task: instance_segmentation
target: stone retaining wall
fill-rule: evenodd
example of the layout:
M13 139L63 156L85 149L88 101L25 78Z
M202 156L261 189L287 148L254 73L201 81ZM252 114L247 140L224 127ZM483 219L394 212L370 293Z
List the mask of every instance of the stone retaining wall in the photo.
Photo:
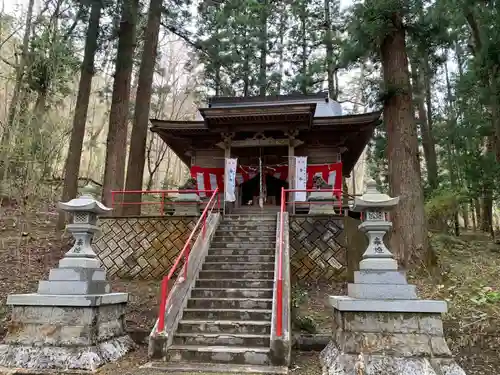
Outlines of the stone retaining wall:
M172 266L190 234L196 224L198 217L190 217L186 216L180 217L171 216L165 217L116 217L100 218L101 233L94 241L96 252L106 269L109 277L148 279L160 279Z
M148 279L158 279L170 270L176 257L182 249L198 218L194 217L158 216L160 217L112 217L102 218L100 222L101 233L94 241L96 252L106 268L110 277ZM290 245L292 281L309 282L338 280L345 277L347 264L346 255L347 254L344 227L345 218L325 215L295 215L290 217Z
M290 229L289 233L290 239L291 269L292 281L306 282L329 281L342 278L347 266L344 224L344 217L324 215L294 215L290 217Z

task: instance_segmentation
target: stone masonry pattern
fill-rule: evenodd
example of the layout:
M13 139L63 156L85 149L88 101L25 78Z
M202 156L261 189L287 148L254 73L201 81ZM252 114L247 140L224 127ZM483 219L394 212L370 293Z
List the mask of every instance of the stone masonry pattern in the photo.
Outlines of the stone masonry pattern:
M106 269L109 277L145 279L160 279L171 267L185 243L196 223L198 217L170 217L104 218L100 220L101 233L97 236L94 242L96 253ZM343 219L319 216L291 216L290 221L290 233L291 271L293 281L309 282L322 281L330 281L339 277L346 270L346 249L344 245Z
M329 216L311 215L307 216L292 216L290 219L290 229L289 234L290 238L291 270L292 280L302 282L330 281L339 277L346 269L347 262L346 253L346 248L344 244L344 236L343 223L342 219Z
M104 218L100 220L101 233L94 239L95 250L107 271L109 277L145 279L159 279L170 269L196 224L198 217L171 217Z

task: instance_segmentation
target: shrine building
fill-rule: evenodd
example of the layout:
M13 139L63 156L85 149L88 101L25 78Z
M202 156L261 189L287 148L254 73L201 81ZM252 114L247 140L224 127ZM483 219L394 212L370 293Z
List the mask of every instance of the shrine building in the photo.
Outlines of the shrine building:
M190 169L191 175L196 181L198 190L214 190L217 186L222 193L225 187L224 173L226 160L237 159L235 201L230 205L232 209L247 205L257 205L258 196L263 196L266 207L279 206L281 186L288 189L311 188L313 176L319 174L330 185L337 189L342 190L342 177L348 177L380 121L381 111L351 115L344 115L340 104L330 98L326 92L312 95L291 95L256 97L213 97L208 100L208 107L199 108L197 121L189 121L151 119L151 131L157 133ZM301 185L297 175L296 164L299 159L307 164L306 183Z

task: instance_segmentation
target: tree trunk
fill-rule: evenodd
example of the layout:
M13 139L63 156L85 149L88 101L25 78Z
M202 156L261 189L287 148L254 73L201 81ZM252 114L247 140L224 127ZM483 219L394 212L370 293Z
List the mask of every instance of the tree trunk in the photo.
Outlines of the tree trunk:
M71 137L65 166L64 185L63 189L62 200L66 201L76 197L78 188L78 180L82 150L85 133L85 127L87 118L87 114L91 89L92 79L94 75L94 62L95 56L98 46L99 24L102 7L102 0L94 0L92 4L85 44L84 58L81 67L81 72L73 122ZM57 227L61 230L64 226L66 217L64 213L60 213Z
M148 18L144 38L144 44L139 73L137 95L135 106L134 121L132 130L128 163L126 183L126 190L142 190L145 161L146 143L149 119L149 113L151 100L152 86L154 71L157 55L157 49L162 7L162 0L151 0L148 13ZM125 207L123 212L129 214L140 215L141 205L130 205ZM141 196L136 196L132 194L125 194L125 201L143 200Z
M494 237L493 230L492 220L493 214L492 216L493 199L491 195L491 190L486 188L485 188L483 192L483 196L481 202L481 208L482 212L481 219L481 231L489 233Z
M261 7L261 22L260 45L260 56L259 79L259 96L266 96L267 86L267 76L266 78L267 70L267 52L268 34L267 30L268 10L268 0L262 0Z
M335 83L335 71L333 51L333 36L331 20L330 7L330 0L324 0L325 18L325 33L324 42L326 50L326 54L327 76L329 97L334 100L337 100L337 89Z
M307 46L306 15L306 4L305 0L300 2L302 7L301 12L300 18L301 26L301 40L302 38L301 45L302 50L301 57L302 61L300 90L302 94L307 95L308 93L307 60Z
M470 226L469 213L468 204L466 203L465 202L462 206L462 213L464 224L464 228L466 231L468 230Z
M422 69L417 68L418 64L413 64L412 67L413 94L417 105L418 115L418 121L420 128L422 139L422 144L427 170L427 180L432 191L438 187L438 176L437 159L434 142L430 132L426 108L424 102L424 93L423 86L424 78Z
M392 22L394 26L385 37L381 46L381 55L383 67L383 78L388 95L384 104L384 119L386 123L388 144L387 149L391 195L400 197L400 202L393 216L393 231L391 235L391 241L392 249L399 258L403 267L407 267L411 264L427 263L429 247L423 201L423 192L421 184L421 174L418 156L418 141L413 112L412 98L405 39L405 31L403 26L402 17L399 12L395 12L392 17Z
M138 9L138 0L125 0L122 5L122 14L118 34L119 36L114 79L112 101L109 120L109 127L107 141L105 169L103 187L103 203L107 206L112 206L112 190L122 190L124 185L127 142L127 134L129 114L129 104L135 45L136 24Z
M284 43L285 34L287 26L287 15L286 11L287 11L286 5L287 4L283 3L283 9L281 9L280 21L279 30L279 44L278 57L279 75L279 79L277 83L276 91L276 95L281 95L281 90L282 85L284 70L284 52L285 48Z
M27 64L30 38L31 34L34 0L29 0L25 22L25 28L24 32L21 57L20 58L19 64L16 69L16 77L15 84L7 116L7 124L3 128L2 137L0 143L0 176L2 179L2 184L5 184L7 179L9 167L9 160L12 146L11 143L12 134L17 126L17 122L20 104L23 94L23 84L25 69ZM8 189L4 185L1 193L7 195Z
M470 202L471 213L472 225L473 232L476 232L477 230L477 220L475 203L472 199Z

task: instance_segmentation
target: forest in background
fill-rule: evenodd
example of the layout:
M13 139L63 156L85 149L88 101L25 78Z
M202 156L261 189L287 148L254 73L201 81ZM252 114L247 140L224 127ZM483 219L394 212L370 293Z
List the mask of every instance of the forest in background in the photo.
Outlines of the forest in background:
M196 107L210 95L243 96L298 93L309 94L324 90L353 114L383 107L384 120L367 150L366 172L391 194L401 196L401 203L393 217L392 247L405 266L432 260L427 234L428 229L458 233L464 228L495 234L500 152L500 53L500 2L492 0L358 0L341 9L339 0L202 0L195 2L175 0L27 0L17 13L5 11L5 3L0 0L0 175L3 195L13 199L49 195L51 199L69 199L77 194L78 177L87 177L102 183L104 204L110 204L109 190L176 187L186 176L186 169L164 144L148 132L148 118L194 119ZM53 181L61 181L62 193L51 188Z

